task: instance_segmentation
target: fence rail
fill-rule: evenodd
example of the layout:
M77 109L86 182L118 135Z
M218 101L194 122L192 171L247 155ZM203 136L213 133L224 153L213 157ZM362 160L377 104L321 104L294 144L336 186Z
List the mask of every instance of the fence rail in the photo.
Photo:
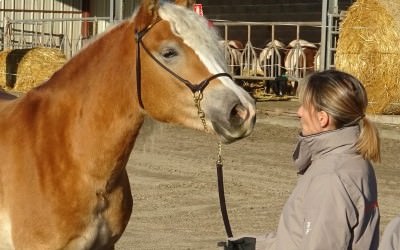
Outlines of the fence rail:
M87 42L98 34L106 30L111 23L109 17L88 17L86 18L75 18L45 19L17 20L5 19L4 28L1 39L2 41L2 49L17 49L39 47L37 46L45 47L58 48L63 51L68 58L72 56L80 50Z

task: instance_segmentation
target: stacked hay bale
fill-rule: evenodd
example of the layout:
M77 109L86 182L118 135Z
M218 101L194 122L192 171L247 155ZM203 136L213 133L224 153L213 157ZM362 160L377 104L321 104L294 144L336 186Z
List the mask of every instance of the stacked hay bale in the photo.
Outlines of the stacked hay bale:
M338 44L335 59L335 65L337 69L353 74L361 80L366 88L370 102L368 112L374 114L400 114L400 67L398 66L400 61L400 0L358 0L349 9L346 16L341 25Z
M10 91L22 92L26 92L34 87L39 85L49 78L57 70L66 62L66 57L59 49L51 48L33 48L29 49L23 49L7 50L0 52L0 88Z

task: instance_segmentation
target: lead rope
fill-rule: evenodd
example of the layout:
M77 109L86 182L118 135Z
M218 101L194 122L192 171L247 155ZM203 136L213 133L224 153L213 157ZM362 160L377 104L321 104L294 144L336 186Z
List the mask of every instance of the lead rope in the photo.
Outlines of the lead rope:
M223 174L223 167L221 151L222 151L222 145L220 141L218 144L218 155L216 163L217 172L218 184L219 202L220 200L220 208L226 232L228 237L229 238L233 237L226 206L224 191Z
M220 208L225 228L226 233L229 238L233 237L233 236L228 216L226 205L224 192L223 173L222 150L222 144L220 140L218 143L218 151L216 165L217 170L218 190L220 204ZM203 125L205 132L209 132L206 122L205 118L205 114L200 105L201 100L203 99L203 95L201 91L196 91L193 95L195 105L198 111L198 115Z

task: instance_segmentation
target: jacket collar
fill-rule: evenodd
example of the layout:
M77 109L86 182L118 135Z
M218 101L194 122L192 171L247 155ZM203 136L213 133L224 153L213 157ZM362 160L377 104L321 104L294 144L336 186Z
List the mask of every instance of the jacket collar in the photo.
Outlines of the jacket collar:
M313 160L320 158L329 153L356 153L357 151L355 145L359 137L360 129L358 125L354 125L356 126L344 127L339 129L327 131L312 135L306 136L299 135L298 143L293 154L294 165L299 169L299 174L303 174L311 164Z

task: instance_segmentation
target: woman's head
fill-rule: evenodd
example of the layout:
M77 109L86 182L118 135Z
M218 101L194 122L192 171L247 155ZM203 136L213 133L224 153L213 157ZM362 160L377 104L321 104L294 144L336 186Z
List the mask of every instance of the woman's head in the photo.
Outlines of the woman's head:
M360 81L349 74L343 72L332 70L327 71L319 72L310 75L307 82L302 90L301 97L301 102L304 107L313 107L317 111L324 111L330 115L335 129L348 125L355 124L364 117L368 102L366 91Z
M348 126L357 125L362 121L363 124L359 140L357 144L357 148L364 157L373 160L379 160L379 138L376 128L365 118L365 114L368 103L367 95L365 89L359 80L353 76L344 72L333 70L329 70L321 72L317 72L309 76L305 84L302 88L300 96L301 104L298 113L301 119L303 134L307 135L329 130L337 129Z

